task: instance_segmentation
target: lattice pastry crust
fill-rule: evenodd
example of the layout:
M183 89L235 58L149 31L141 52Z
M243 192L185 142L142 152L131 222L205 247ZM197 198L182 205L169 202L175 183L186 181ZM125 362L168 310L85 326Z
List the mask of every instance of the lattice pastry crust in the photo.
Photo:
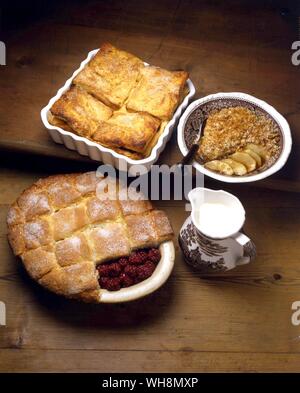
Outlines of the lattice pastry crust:
M129 255L133 250L148 247L154 247L172 238L173 232L166 214L158 210L154 210L152 204L147 200L125 200L123 196L127 194L127 188L117 184L117 190L123 190L116 200L108 198L99 198L99 191L107 189L108 180L97 177L95 171L87 173L51 176L40 180L24 191L9 210L7 219L8 229L8 238L15 255L20 256L26 269L30 276L42 285L55 293L69 297L91 302L99 302L101 294L96 266L102 262Z

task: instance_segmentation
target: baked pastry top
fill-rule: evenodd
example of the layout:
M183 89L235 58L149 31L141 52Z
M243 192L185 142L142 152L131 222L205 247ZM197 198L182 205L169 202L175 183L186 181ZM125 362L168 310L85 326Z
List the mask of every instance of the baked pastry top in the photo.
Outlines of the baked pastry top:
M180 100L186 81L188 77L188 73L184 71L179 71L171 72L157 67L149 66L140 70L141 73L141 77L138 83L132 91L126 105L128 109L136 111L144 111L163 120L169 120L172 116Z
M7 218L8 230L8 238L15 255L20 256L26 269L31 277L50 290L58 294L86 301L99 302L102 290L99 285L99 273L96 267L100 263L120 257L129 255L133 250L148 247L155 247L163 242L172 238L172 229L168 219L164 212L153 209L152 204L147 200L123 199L127 194L127 188L117 184L117 191L122 190L116 200L108 198L110 194L101 192L106 191L109 184L108 179L97 178L95 171L90 173L51 176L40 180L24 191L14 204L10 207ZM130 193L132 199L132 189Z
M141 159L151 154L152 148L186 92L184 88L188 77L187 73L183 71L177 71L173 72L150 66L145 66L142 60L131 54L116 48L108 43L104 43L98 52L74 79L71 88L56 101L51 108L48 118L50 124L61 127L67 131L71 130L79 135L101 144L133 159Z
M113 112L110 107L107 106L79 87L72 86L67 92L63 94L61 98L54 103L51 109L53 115L61 119L71 126L73 130L77 132L78 134L89 138L97 129L99 122L107 120L112 116Z
M93 139L107 146L112 146L119 147L143 153L159 127L160 121L146 113L115 112L113 116L106 122L101 122L97 130L93 135Z
M96 54L85 68L74 78L73 83L82 87L108 105L119 107L121 107L138 80L140 68L144 67L142 60L127 52L118 49L108 43L104 43L101 47L100 51Z

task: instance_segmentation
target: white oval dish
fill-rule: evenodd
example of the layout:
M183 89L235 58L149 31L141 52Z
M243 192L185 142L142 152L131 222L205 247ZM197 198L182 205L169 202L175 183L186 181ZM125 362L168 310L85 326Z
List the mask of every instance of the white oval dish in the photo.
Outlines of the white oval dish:
M247 102L263 110L269 114L279 126L282 137L282 150L277 160L268 168L260 173L250 174L246 176L227 176L208 170L200 163L194 160L193 165L196 169L205 175L220 181L231 183L243 183L257 181L266 178L280 170L285 164L291 151L292 143L290 128L286 120L275 108L263 101L245 93L233 92L231 93L219 93L206 96L191 103L187 108L181 118L178 125L178 135L177 133L178 144L182 154L186 155L188 151L184 138L184 130L186 122L189 116L194 110L211 101L230 99L234 99Z
M44 125L47 129L54 142L65 145L68 149L75 150L81 155L88 156L93 160L102 162L114 166L115 168L123 170L127 167L127 169L134 165L144 165L149 171L152 164L154 164L165 147L172 134L175 124L195 93L195 87L190 79L187 80L187 85L189 92L180 105L179 105L172 118L167 124L164 130L160 136L149 157L139 160L134 160L118 153L111 149L105 147L86 138L77 135L71 132L66 131L59 127L51 125L48 121L48 114L52 105L61 97L63 93L69 89L75 76L76 76L99 50L98 48L89 52L87 57L80 65L80 66L58 91L54 97L50 99L49 103L41 110L41 118Z
M109 291L101 288L101 292L99 302L102 303L116 303L132 301L143 297L153 292L162 286L168 278L173 270L175 257L175 250L174 245L172 241L168 241L161 244L159 248L161 255L161 259L152 275L147 279L139 283L127 288L123 288L117 291Z

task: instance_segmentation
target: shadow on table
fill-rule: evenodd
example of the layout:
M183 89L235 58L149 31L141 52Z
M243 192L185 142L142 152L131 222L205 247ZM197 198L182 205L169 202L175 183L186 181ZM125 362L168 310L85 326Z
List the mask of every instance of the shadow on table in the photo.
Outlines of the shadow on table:
M173 298L174 278L170 277L166 284L151 295L131 302L116 304L90 304L68 299L54 294L48 291L30 279L21 263L18 267L18 272L26 285L30 287L36 300L36 307L44 308L47 313L64 323L83 328L115 328L146 325L163 316L169 308Z

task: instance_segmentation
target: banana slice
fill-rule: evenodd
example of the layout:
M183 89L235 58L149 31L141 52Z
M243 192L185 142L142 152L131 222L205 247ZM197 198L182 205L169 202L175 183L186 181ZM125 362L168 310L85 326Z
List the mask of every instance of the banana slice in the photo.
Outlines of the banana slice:
M248 144L246 147L246 149L249 149L253 151L257 154L265 161L267 161L269 159L269 155L267 151L261 146L254 144Z
M204 167L208 169L216 172L220 172L222 174L230 176L233 175L234 172L231 166L224 162L218 160L214 160L206 163L205 163Z
M228 157L236 161L241 163L246 166L248 172L251 172L256 169L256 162L249 154L242 152L237 152Z
M262 160L261 156L254 151L248 148L244 149L242 151L249 154L256 162L257 166L258 169L262 164Z
M246 166L241 163L237 161L235 161L229 158L225 159L223 159L222 162L227 164L230 165L233 170L234 174L240 176L247 174L247 170Z

